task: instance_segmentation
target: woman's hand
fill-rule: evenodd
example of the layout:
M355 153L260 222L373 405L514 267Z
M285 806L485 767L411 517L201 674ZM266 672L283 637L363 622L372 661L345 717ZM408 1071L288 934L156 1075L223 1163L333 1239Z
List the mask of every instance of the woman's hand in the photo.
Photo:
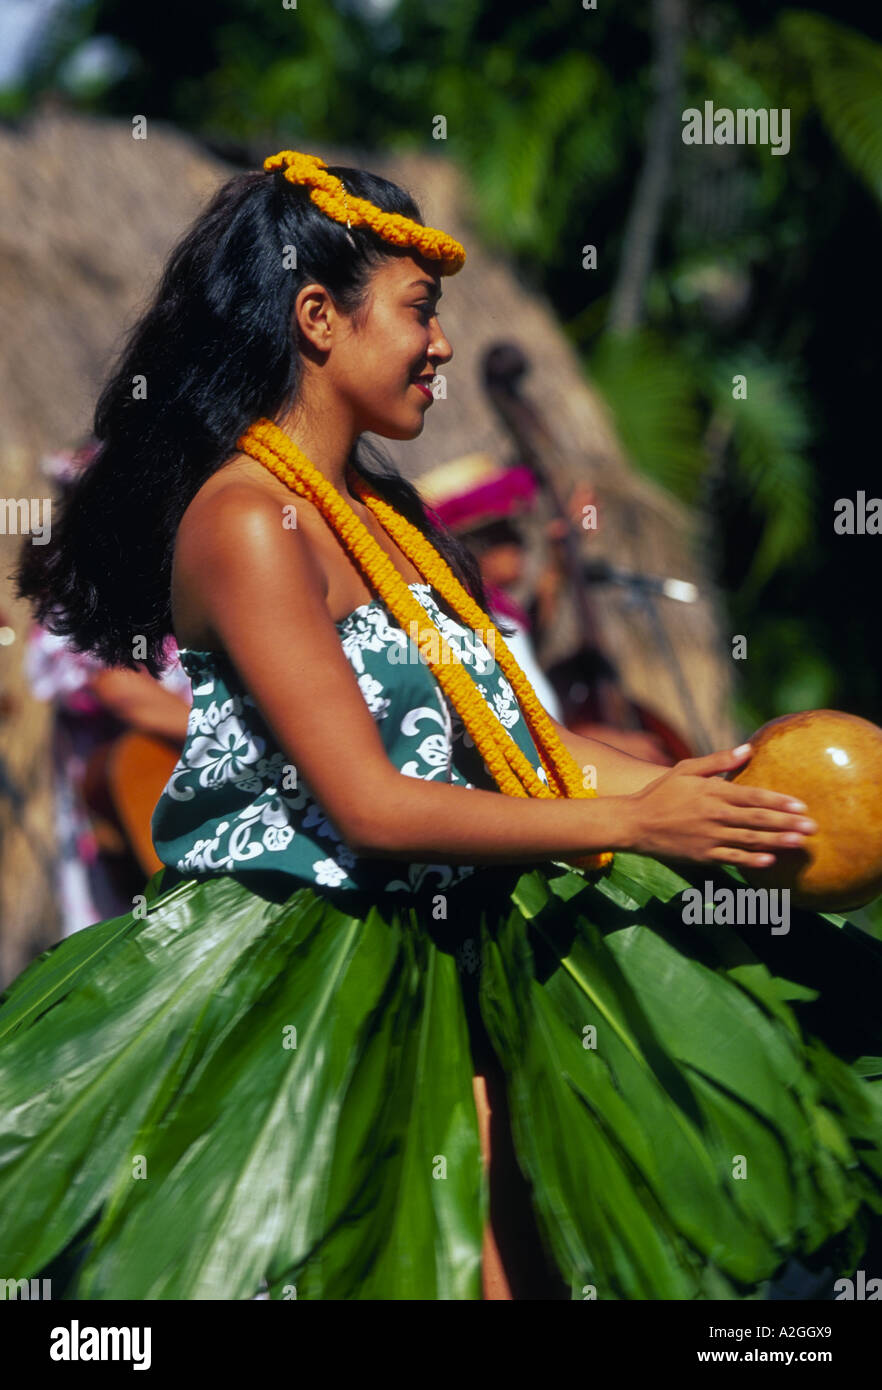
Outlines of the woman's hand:
M775 861L774 849L802 847L807 836L817 831L817 824L805 816L806 806L788 795L725 781L716 776L743 765L753 751L749 745L683 761L627 798L634 807L629 849L658 859L667 856L701 863L722 862L754 868L766 867Z

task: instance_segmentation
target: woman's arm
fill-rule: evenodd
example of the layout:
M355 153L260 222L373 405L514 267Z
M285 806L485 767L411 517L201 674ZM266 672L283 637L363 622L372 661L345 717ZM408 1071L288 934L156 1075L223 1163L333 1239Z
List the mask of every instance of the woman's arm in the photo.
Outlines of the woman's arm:
M727 752L652 773L663 785L646 788L647 766L591 740L581 740L595 762L622 779L636 763L642 791L592 798L523 798L404 776L390 761L326 606L327 581L303 529L286 529L279 501L243 482L232 483L211 495L179 528L174 565L192 606L238 672L278 743L345 840L359 854L424 862L515 863L569 858L608 849L732 862L758 862L753 852L784 843L781 832L797 829L797 816L783 814L785 796L725 782L713 775L738 764Z
M590 769L594 770L594 780L588 784L594 786L599 796L616 796L627 795L640 790L650 782L658 779L667 769L659 764L634 757L603 742L576 735L548 715L560 738L587 778Z
M108 668L94 674L89 683L89 687L102 704L119 719L134 729L164 737L182 745L187 734L190 705L184 698L167 689L146 671L121 668Z

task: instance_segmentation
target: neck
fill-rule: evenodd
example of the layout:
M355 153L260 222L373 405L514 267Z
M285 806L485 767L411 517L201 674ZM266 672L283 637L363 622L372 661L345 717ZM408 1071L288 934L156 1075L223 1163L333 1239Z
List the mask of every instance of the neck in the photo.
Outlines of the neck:
M301 405L294 407L275 422L302 451L314 466L348 502L362 506L349 489L348 459L357 437L348 421L336 418L329 412L306 411Z

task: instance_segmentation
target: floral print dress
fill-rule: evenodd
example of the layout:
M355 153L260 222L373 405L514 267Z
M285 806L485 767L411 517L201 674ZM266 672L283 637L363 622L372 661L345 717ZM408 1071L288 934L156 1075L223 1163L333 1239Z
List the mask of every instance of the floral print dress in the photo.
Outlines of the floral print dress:
M226 654L183 647L178 655L192 682L193 700L187 737L179 760L152 814L153 843L162 862L181 875L271 873L336 890L361 889L383 894L427 890L446 891L473 878L477 866L359 859L346 843L305 780L276 743L252 697L243 688ZM376 598L360 606L336 624L343 649L392 763L406 776L475 788L498 789L461 721L416 645ZM512 688L482 636L445 612L429 583L411 583L409 587L471 675L491 710L515 739L543 782L548 779Z

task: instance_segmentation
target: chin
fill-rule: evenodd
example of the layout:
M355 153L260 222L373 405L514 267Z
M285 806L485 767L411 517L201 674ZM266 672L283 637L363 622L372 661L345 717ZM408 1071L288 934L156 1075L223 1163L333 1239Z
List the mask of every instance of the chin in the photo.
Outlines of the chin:
M404 441L416 438L422 433L425 422L425 413L409 424L398 421L380 421L366 427L372 432L382 437Z

